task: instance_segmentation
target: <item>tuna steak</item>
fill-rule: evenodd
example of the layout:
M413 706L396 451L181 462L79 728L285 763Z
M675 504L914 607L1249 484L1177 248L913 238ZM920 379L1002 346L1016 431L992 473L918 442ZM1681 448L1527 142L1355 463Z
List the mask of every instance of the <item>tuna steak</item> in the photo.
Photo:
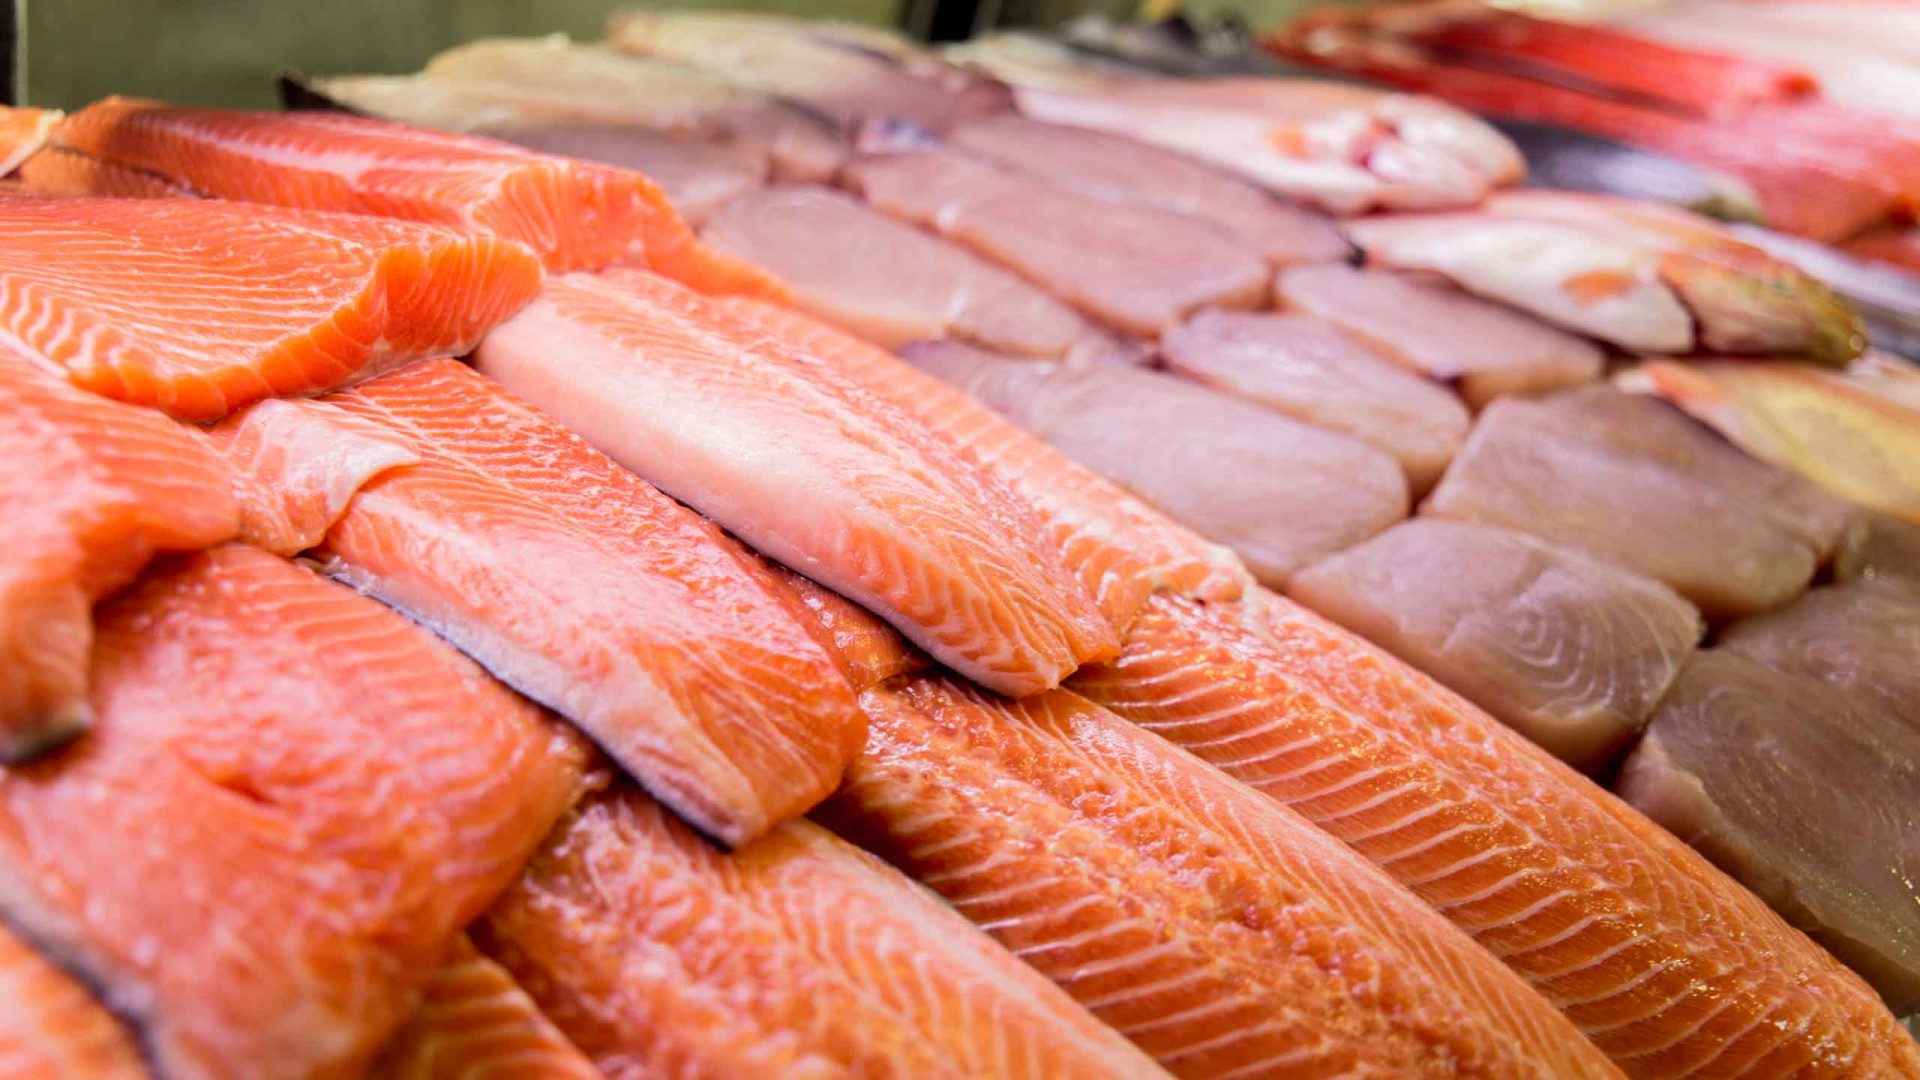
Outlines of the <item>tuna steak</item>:
M1564 761L1592 772L1608 765L1637 733L1701 636L1701 619L1691 605L1661 583L1508 529L1434 519L1407 521L1354 548L1328 558L1293 576L1288 594L1311 609L1361 634L1444 683Z
M1906 581L1873 577L1813 590L1782 610L1733 624L1719 636L1718 648L1749 658L1775 670L1816 679L1833 687L1838 698L1871 704L1890 715L1906 719L1920 734L1920 597Z
M1920 525L1873 512L1862 512L1850 527L1835 560L1835 577L1843 581L1863 579L1897 581L1920 586Z

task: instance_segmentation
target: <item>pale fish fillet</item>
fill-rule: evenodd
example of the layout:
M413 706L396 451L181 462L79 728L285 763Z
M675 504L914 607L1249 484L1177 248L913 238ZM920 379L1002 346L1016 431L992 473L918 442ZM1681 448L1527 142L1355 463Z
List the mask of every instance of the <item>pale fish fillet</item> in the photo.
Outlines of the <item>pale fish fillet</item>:
M721 298L713 305L742 323L793 343L868 393L881 397L948 439L975 463L997 474L1038 512L1061 561L1080 579L1114 629L1122 634L1151 594L1162 589L1218 600L1237 598L1247 585L1248 573L1229 550L1190 531L955 388L886 351L802 313L749 298Z
M102 606L93 654L95 731L57 759L0 773L0 912L90 986L139 1033L148 1058L162 1075L276 1078L356 1074L405 1018L454 938L508 884L576 794L584 750L571 735L427 633L371 600L260 550L232 545L168 564Z
M1687 601L1655 580L1508 529L1428 518L1403 523L1355 547L1333 555L1295 575L1287 587L1290 597L1381 646L1445 684L1559 758L1592 773L1612 763L1641 729L1705 630L1700 615Z
M492 128L487 134L545 153L591 160L640 171L654 180L691 226L700 227L725 203L766 186L773 174L774 163L764 149L752 145L714 141L631 128L602 125L546 125Z
M1632 385L1648 387L1712 427L1753 456L1798 473L1855 502L1912 522L1920 522L1920 412L1857 383L1848 376L1788 363L1734 362L1714 363L1648 363L1634 373Z
M1364 253L1369 266L1438 273L1471 293L1519 308L1550 323L1638 351L1668 354L1691 352L1696 340L1692 315L1661 275L1660 252L1610 233L1559 223L1470 213L1376 217L1347 223L1347 235Z
M920 879L1172 1072L1186 1078L1344 1075L1569 1077L1618 1075L1617 1070L1550 1005L1467 937L1341 844L1273 801L1072 693L1058 690L1013 704L942 677L922 677L900 689L864 694L873 732L867 751L850 769L848 786L825 809L825 821Z
M368 1080L505 1080L516 1077L537 1077L541 1080L600 1080L603 1073L542 1014L532 1000L502 967L482 955L463 934L427 985L420 1005L367 1071Z
M943 147L922 147L860 156L845 169L842 182L883 212L942 234L1065 301L1091 319L1129 334L1156 337L1202 306L1257 307L1267 302L1271 271L1262 254L1208 221L1158 207L1110 202L1036 180Z
M86 986L54 966L28 944L0 926L0 1075L15 1080L143 1080L149 1076L133 1037Z
M293 207L354 212L447 225L528 245L551 270L593 269L622 261L650 267L705 289L778 294L779 287L760 271L706 250L656 186L640 173L540 154L494 140L415 128L382 120L338 113L269 113L179 107L118 97L102 100L70 116L57 131L56 143L114 164L152 172L207 196Z
M960 247L891 218L844 193L820 187L779 186L735 198L711 215L702 238L716 249L754 262L781 276L800 308L891 349L916 340L949 337L1020 355L1065 358L1095 333L1068 305Z
M232 538L239 522L225 467L200 433L152 411L118 403L73 386L0 336L0 455L8 464L0 472L0 505L5 505L6 545L0 556L0 761L17 762L54 748L84 731L90 722L88 679L93 602L130 581L156 552L197 550Z
M897 872L807 821L789 823L730 856L719 853L630 786L616 786L586 799L475 930L476 943L515 976L559 1028L611 1076L873 1078L1109 1078L1165 1076L1154 1064L1041 977Z
M529 301L541 285L542 268L525 246L413 223L352 215L311 213L207 201L0 197L0 228L10 239L0 255L0 329L89 390L192 420L212 420L262 397L318 392L419 356L464 352L488 329Z
M1276 305L1324 319L1382 350L1411 370L1454 385L1468 403L1477 408L1505 393L1530 394L1590 382L1600 377L1605 356L1595 344L1527 316L1453 288L1399 274L1332 264L1287 269L1276 278ZM1434 327L1447 327L1447 333L1436 333Z
M1718 647L1692 659L1623 770L1619 790L1636 806L1691 843L1865 976L1897 1013L1920 1009L1920 849L1913 840L1920 827L1920 734L1907 697L1903 714L1837 695L1816 678L1771 670Z
M1920 599L1907 579L1877 575L1812 590L1780 611L1735 623L1722 632L1716 644L1720 651L1739 654L1779 671L1819 680L1832 688L1834 699L1860 703L1905 720L1920 734L1920 646Z
M1834 561L1834 575L1839 580L1875 580L1898 581L1920 586L1920 525L1875 512L1863 511L1848 530Z
M859 391L796 346L730 324L707 299L652 274L629 272L556 278L537 302L486 339L475 355L480 370L580 433L619 462L703 513L766 555L881 614L942 662L1000 691L1018 695L1049 688L1088 659L1114 652L1116 638L1085 589L1044 545L1039 515L1004 484L906 413Z
M1433 486L1464 440L1472 418L1461 401L1445 388L1402 367L1390 357L1328 321L1300 313L1250 313L1206 309L1161 338L1157 357L1169 370L1304 422L1355 437L1392 454L1406 473L1411 492L1417 496Z
M1861 981L1685 845L1491 718L1388 654L1275 596L1258 594L1243 605L1207 605L1161 595L1135 625L1121 659L1082 671L1072 688L1288 804L1379 865L1524 976L1627 1072L1636 1076L1900 1076L1920 1070L1920 1048Z
M290 553L309 548L326 570L433 629L510 685L575 722L645 787L708 835L733 846L801 814L831 791L865 736L853 695L829 658L766 585L752 555L718 529L595 451L577 436L455 360L424 361L314 402L267 401L229 424L234 463L261 491L247 502L294 501L300 526L255 537Z

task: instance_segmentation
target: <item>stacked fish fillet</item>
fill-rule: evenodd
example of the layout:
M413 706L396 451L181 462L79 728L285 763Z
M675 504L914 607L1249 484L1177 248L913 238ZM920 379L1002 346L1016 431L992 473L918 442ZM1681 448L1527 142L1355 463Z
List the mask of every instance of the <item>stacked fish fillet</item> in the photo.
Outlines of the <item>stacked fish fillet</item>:
M1340 267L1332 226L1173 154L1164 159L1271 212L1266 243L1223 240L1207 275L1134 276L1198 216L946 155L977 119L987 141L1031 139L1003 90L847 28L669 20L622 31L734 66L726 79L686 75L683 112L630 125L555 107L588 96L613 109L621 58L543 42L525 78L451 78L434 108L600 155L651 154L691 187L745 161L768 170L714 205L703 242L641 171L355 116L243 114L114 99L26 129L17 189L0 195L2 437L37 469L8 491L25 538L5 560L0 743L0 1072L36 1075L745 1076L1888 1075L1920 1073L1920 1052L1864 982L1677 839L1428 677L1264 587L1379 530L1436 478L1467 424L1462 404L1388 354L1350 379L1331 362L1295 417L1130 363L1185 334L1195 379L1237 380L1208 337L1351 341L1365 309L1407 296L1512 329L1515 352L1448 373L1476 401L1596 374L1602 354L1581 339L1428 279ZM1073 461L1075 413L1112 427L1156 422L1144 401L1192 393L1277 467L1366 473L1361 506L1292 548L1243 561L1155 510L1179 476L1121 476L1143 499ZM1098 287L1073 292L1048 279L1087 198L1138 210L1142 246L1091 247ZM856 120L876 92L950 141L853 151L811 125ZM1008 400L1061 396L1017 426L925 371L1043 378ZM761 272L727 253L841 235L889 239L865 255ZM1401 199L1388 151L1313 176ZM1362 438L1396 409L1441 420L1437 440ZM1788 291L1791 347L1814 351L1821 308ZM776 171L809 167L857 190L762 186ZM1319 297L1331 314L1261 315L1280 289ZM919 367L804 310L891 343L934 338ZM914 175L982 177L950 203ZM1850 558L1876 566L1898 535L1859 543ZM1411 133L1454 119L1392 109ZM1690 735L1661 745L1685 769Z

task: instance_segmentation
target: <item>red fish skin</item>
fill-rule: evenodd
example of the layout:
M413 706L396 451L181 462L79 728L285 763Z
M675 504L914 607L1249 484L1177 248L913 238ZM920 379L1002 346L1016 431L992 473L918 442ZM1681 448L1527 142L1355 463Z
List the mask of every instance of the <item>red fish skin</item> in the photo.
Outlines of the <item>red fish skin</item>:
M354 1076L405 1017L454 936L504 888L577 793L584 756L580 741L418 628L369 599L259 550L233 544L159 566L102 608L93 656L95 731L60 757L0 773L0 913L91 984L137 1029L148 1056L163 1074L213 1077Z
M1632 1076L1908 1076L1920 1071L1920 1051L1864 983L1676 838L1450 692L1377 648L1277 597L1256 593L1242 605L1204 605L1164 595L1141 617L1120 660L1079 672L1071 688L1188 749L1291 806L1371 859L1517 970Z

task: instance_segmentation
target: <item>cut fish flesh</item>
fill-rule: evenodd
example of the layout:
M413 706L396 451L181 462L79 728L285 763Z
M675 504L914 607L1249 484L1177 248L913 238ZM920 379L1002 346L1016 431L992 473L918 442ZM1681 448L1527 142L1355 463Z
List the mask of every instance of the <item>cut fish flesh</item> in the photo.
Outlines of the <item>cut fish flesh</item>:
M1424 514L1510 527L1660 580L1694 603L1711 619L1738 617L1779 607L1805 589L1820 559L1802 529L1781 523L1778 510L1755 504L1748 491L1732 490L1644 450L1585 430L1571 419L1579 410L1508 398L1486 409L1450 470L1423 506Z
M378 604L262 551L235 544L164 566L102 607L93 655L95 730L63 756L0 774L0 905L8 922L86 980L140 1033L143 1049L162 1075L278 1077L356 1074L404 1018L456 934L505 887L576 793L581 746L462 657Z
M1009 1078L1113 1078L1164 1076L1152 1062L961 918L888 867L808 821L791 822L731 856L723 856L630 786L588 796L476 930L476 943L511 972L566 1035L612 1076Z
M1792 364L1734 361L1715 363L1648 363L1634 373L1631 385L1649 388L1716 429L1752 456L1800 474L1853 501L1909 521L1920 522L1920 410L1888 397L1870 383L1851 376Z
M47 145L65 114L57 110L17 107L0 107L0 176L13 173L27 160Z
M1184 525L1234 550L1259 581L1278 585L1303 566L1379 532L1408 513L1407 483L1393 457L1353 438L1302 424L1256 405L1162 373L1112 366L1075 367L1010 359L948 342L909 347L907 360L959 388ZM1142 440L1149 432L1175 434L1144 453Z
M1253 307L1266 303L1271 273L1261 254L1209 222L1158 207L1111 203L1013 173L945 148L927 147L866 155L848 165L843 182L883 212L933 230L1016 273L1094 319L1127 333L1153 338L1202 305Z
M306 522L252 537L289 553L307 548L335 575L433 629L517 689L575 722L648 790L708 835L732 847L806 811L836 786L843 767L859 750L865 736L851 690L735 541L588 446L584 441L455 360L428 360L314 402L267 401L229 424L235 463L264 493L247 499L250 520ZM272 518L251 508L278 499L291 511ZM331 446L331 462L309 449Z
M490 327L525 304L541 286L541 267L522 245L404 222L351 215L305 213L203 201L82 199L0 196L0 225L13 240L0 255L0 329L89 390L193 420L209 420L266 396L316 392L418 356L466 351Z
M1723 649L1697 654L1683 673L1624 770L1619 788L1632 803L1702 851L1867 978L1896 1012L1920 1008L1920 852L1914 845L1920 804L1920 727L1834 695L1818 680L1782 674Z
M553 270L594 269L619 261L647 266L709 291L778 292L778 287L757 270L706 250L654 183L636 172L542 155L495 140L414 128L373 118L321 112L269 113L190 108L111 97L70 116L59 128L56 143L110 163L152 172L207 196L295 207L371 214L449 226L526 244Z
M962 151L1060 187L1116 203L1141 205L1198 217L1220 227L1275 266L1342 260L1349 247L1335 224L1326 217L1281 200L1209 164L1129 138L1090 129L1043 123L1012 113L962 124L946 134L949 143Z
M27 159L20 168L16 178L26 190L38 194L149 199L172 198L199 198L197 193L156 174L110 163L83 153L58 146L48 146Z
M487 337L475 354L480 370L571 427L623 465L710 517L764 554L879 613L939 661L999 691L1020 695L1051 687L1085 660L1113 652L1116 637L1085 590L1042 544L1038 515L996 478L918 422L832 373L805 351L726 318L722 307L669 281L638 271L555 278L534 305Z
M9 463L0 473L0 505L6 506L7 544L0 561L0 762L22 761L79 735L89 725L88 682L93 602L132 580L156 552L198 550L232 538L239 521L222 461L198 432L156 413L112 401L72 386L0 337L0 457Z
M911 341L949 337L1016 354L1052 358L1067 357L1095 334L1091 327L1065 304L959 247L897 221L840 192L818 187L783 186L745 195L722 206L710 219L702 236L714 249L753 261L780 276L801 308L887 348L896 348Z
M930 886L1176 1075L1188 1078L1378 1074L1404 1076L1615 1076L1617 1071L1558 1012L1463 934L1354 853L1280 805L1072 693L1058 690L1014 704L934 676L865 696L874 735L825 819Z
M1588 232L1646 245L1658 251L1659 278L1680 299L1697 327L1699 345L1703 350L1749 354L1789 354L1827 364L1842 364L1863 352L1867 339L1858 317L1837 294L1812 276L1742 240L1705 217L1676 208L1602 196L1553 191L1497 192L1482 208L1493 216L1563 224L1580 232L1582 245Z
M1305 314L1251 314L1208 309L1161 338L1158 355L1167 367L1182 375L1314 425L1353 436L1390 453L1401 463L1413 492L1422 494L1435 483L1464 439L1472 419L1463 404L1449 391L1411 372L1332 323Z
M1316 316L1376 346L1412 370L1453 384L1470 405L1478 407L1505 393L1536 393L1593 381L1601 375L1604 357L1600 349L1583 339L1452 288L1397 274L1332 264L1283 270L1276 282L1277 305ZM1434 327L1448 327L1448 333L1434 333Z
M1072 688L1279 799L1366 856L1513 967L1632 1076L1897 1075L1920 1067L1920 1049L1863 983L1683 844L1472 706L1383 651L1277 597L1255 593L1245 605L1206 605L1162 594L1137 621L1120 660L1080 672Z
M883 619L809 580L778 566L770 570L785 587L779 594L788 601L795 616L834 661L855 691L864 691L931 667L931 660L903 640Z
M844 26L744 13L628 10L609 18L607 40L620 50L705 69L738 86L795 100L835 120L850 132L868 120L900 118L937 133L964 121L1009 110L1013 99L1006 87L977 73L950 66L927 54L909 56L892 45L878 48L871 34L849 36Z
M1220 600L1238 598L1248 575L1230 551L1193 533L952 386L881 349L805 315L750 298L730 297L713 301L731 315L765 333L789 341L870 393L881 397L946 438L977 464L995 473L1038 511L1062 562L1078 576L1112 626L1121 635L1152 592L1163 589Z
M540 152L595 161L642 172L657 183L668 199L690 224L700 227L723 203L765 186L772 177L773 163L764 150L747 144L715 142L635 128L600 125L543 125L492 128L487 134Z
M1819 680L1834 688L1836 697L1866 703L1891 716L1904 719L1920 735L1920 635L1920 598L1904 580L1871 578L1812 590L1781 611L1736 623L1725 630L1716 643L1720 651L1736 653L1778 671Z
M1356 547L1334 555L1294 575L1287 592L1300 603L1371 640L1437 679L1564 761L1591 772L1609 766L1640 730L1703 633L1700 615L1684 599L1656 581L1504 528L1421 518L1401 524Z
M1452 213L1369 218L1347 224L1348 237L1363 251L1370 267L1437 273L1470 292L1524 310L1555 325L1606 340L1625 349L1670 354L1691 352L1695 344L1694 323L1687 308L1660 278L1660 253L1613 235L1545 222L1475 213Z
M133 1037L82 983L52 965L28 944L0 926L0 1075L21 1080L80 1078L87 1080L146 1080L148 1075Z
M1864 510L1851 525L1835 558L1834 573L1838 580L1876 580L1899 581L1920 585L1920 525Z
M490 1077L528 1076L549 1080L600 1080L602 1074L585 1055L564 1037L505 970L480 953L463 934L427 985L420 1005L367 1071L368 1080L486 1080Z

